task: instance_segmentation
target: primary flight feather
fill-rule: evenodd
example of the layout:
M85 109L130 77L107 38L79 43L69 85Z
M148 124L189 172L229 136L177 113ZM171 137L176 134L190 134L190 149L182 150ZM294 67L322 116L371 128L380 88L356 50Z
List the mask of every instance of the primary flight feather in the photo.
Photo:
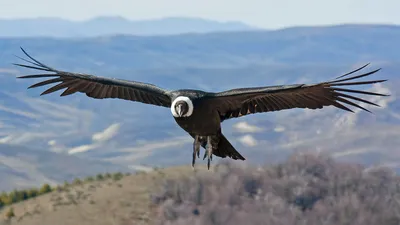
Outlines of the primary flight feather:
M52 78L32 85L28 88L33 88L59 83L44 91L41 95L52 93L64 89L60 96L66 96L79 92L84 93L89 97L98 99L109 98L117 98L170 108L172 114L177 124L194 138L193 147L192 165L194 167L196 156L199 158L200 146L206 149L203 160L208 156L208 169L213 155L224 158L229 157L236 160L246 160L232 145L221 132L221 123L226 120L251 114L276 111L294 108L320 109L326 106L333 106L343 110L353 112L347 105L359 108L366 111L371 112L353 101L357 101L376 106L380 106L364 99L349 94L353 93L366 95L389 96L384 94L345 88L341 86L370 84L383 82L387 80L353 81L373 74L381 70L378 69L358 75L350 76L368 66L368 64L340 76L333 80L314 84L300 84L243 88L234 89L221 92L209 92L189 89L167 90L151 84L112 78L108 78L85 74L62 71L49 67L30 56L25 50L21 48L23 52L30 60L20 58L30 64L13 64L19 66L51 73L26 75L17 78Z

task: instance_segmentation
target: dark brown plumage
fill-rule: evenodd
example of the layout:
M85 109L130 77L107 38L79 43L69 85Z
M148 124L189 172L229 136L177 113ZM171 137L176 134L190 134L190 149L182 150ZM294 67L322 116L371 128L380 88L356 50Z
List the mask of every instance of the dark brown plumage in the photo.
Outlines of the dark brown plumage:
M343 104L347 104L361 109L370 112L369 110L353 102L352 100L363 102L375 106L379 105L358 97L352 96L342 92L347 92L367 95L388 96L388 95L352 89L340 88L339 86L361 85L368 84L379 83L387 80L379 80L352 82L346 82L371 75L381 70L377 69L367 73L347 78L342 78L352 74L368 66L369 64L363 66L346 74L342 75L331 81L314 84L302 84L262 87L234 89L222 92L211 94L214 104L216 104L221 116L222 121L230 118L243 116L249 114L276 111L287 109L296 108L321 109L325 106L334 106L341 109L352 112L354 112Z
M58 83L57 85L51 87L43 92L41 95L49 94L60 90L65 89L60 96L65 96L73 94L77 92L85 93L89 97L98 99L109 98L116 98L161 106L170 107L171 103L171 99L166 95L166 91L154 85L145 83L138 82L119 79L100 77L86 74L65 72L54 69L43 64L31 57L22 47L21 49L33 62L20 58L34 65L13 64L18 66L50 72L54 72L56 74L40 74L21 76L17 78L41 78L56 77L32 85L27 88L33 88L51 84Z

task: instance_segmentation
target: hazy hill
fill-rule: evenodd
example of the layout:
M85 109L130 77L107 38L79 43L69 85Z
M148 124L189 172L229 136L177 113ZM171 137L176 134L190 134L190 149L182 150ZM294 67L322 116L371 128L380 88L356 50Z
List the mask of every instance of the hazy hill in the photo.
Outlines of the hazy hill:
M71 181L76 178L81 178L93 175L99 173L103 173L117 171L128 171L127 169L121 166L111 164L111 163L95 161L84 159L71 155L59 154L43 149L39 150L34 148L30 148L5 144L0 144L0 163L1 191L7 190L11 190L17 187L20 188L28 188L41 185L47 183L54 185L61 183L65 180L67 181Z
M342 159L372 164L383 163L397 168L400 157L397 151L400 144L399 133L400 107L398 98L400 47L397 43L400 37L400 27L393 26L342 25L344 26L292 28L274 31L223 32L208 34L193 34L144 37L125 35L91 38L58 39L54 38L0 38L0 45L0 136L0 142L11 145L33 146L37 149L73 155L82 159L106 162L132 169L186 164L190 164L192 139L176 125L168 109L119 100L95 100L80 94L61 98L56 94L38 97L44 89L25 90L34 80L16 80L14 76L33 72L19 69L9 64L20 61L14 55L22 56L19 46L24 47L32 56L49 65L60 69L93 73L97 75L151 82L168 89L183 88L198 88L210 91L220 91L231 88L240 87L324 81L349 71L360 65L370 62L370 69L384 67L373 79L390 79L387 83L364 88L391 94L390 98L367 98L383 106L380 108L369 108L374 114L356 111L355 115L330 108L315 111L307 110L294 110L255 115L228 121L223 124L223 131L232 143L247 159L250 164L283 159L293 151L327 151ZM68 176L60 176L61 183Z
M235 31L255 29L248 25L238 22L233 21L229 22L220 22L197 18L183 18L177 17L148 20L132 21L122 17L99 17L83 21L73 21L57 18L45 18L13 19L4 19L0 20L0 36L5 37L34 37L38 36L59 37L92 37L106 35L122 34L139 35L167 35L185 33L201 33L221 31Z

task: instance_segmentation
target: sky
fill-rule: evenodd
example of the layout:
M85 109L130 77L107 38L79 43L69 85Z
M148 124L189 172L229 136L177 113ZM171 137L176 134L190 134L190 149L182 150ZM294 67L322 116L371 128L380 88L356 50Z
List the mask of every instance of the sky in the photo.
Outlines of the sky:
M157 19L167 17L196 17L221 21L240 21L260 28L275 29L293 26L342 24L347 23L368 23L391 24L400 24L400 0L337 0L333 1L321 0L200 0L18 0L14 1L6 0L0 0L0 18L56 17L73 20L84 20L99 16L121 16L133 20Z

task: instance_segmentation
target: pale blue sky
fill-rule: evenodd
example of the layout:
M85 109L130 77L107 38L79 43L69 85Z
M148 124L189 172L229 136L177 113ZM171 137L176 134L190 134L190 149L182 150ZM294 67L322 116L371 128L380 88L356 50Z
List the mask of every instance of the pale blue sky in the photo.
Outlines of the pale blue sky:
M25 18L43 16L52 16L75 20L81 20L99 16L122 16L133 20L150 19L174 16L181 16L198 17L222 21L234 20L241 21L256 26L266 28L278 28L296 25L320 25L344 23L373 23L400 24L400 0L301 0L179 0L13 0L0 0L0 18Z

